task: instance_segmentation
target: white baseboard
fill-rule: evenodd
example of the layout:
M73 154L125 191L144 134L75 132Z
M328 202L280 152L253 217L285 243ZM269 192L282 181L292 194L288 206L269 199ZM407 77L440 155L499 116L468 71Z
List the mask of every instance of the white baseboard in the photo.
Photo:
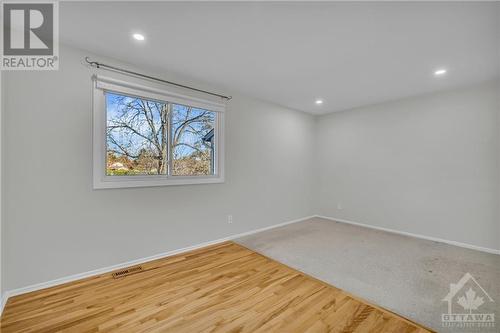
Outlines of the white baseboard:
M43 289L97 275L108 273L115 270L131 266L158 259L167 257L223 242L232 240L264 231L307 220L316 217L377 230L438 242L484 252L500 255L500 250L487 248L469 244L453 241L427 236L391 229L361 223L338 218L316 215L305 217L250 231L233 235L219 239L202 243L187 247L166 252L147 257L134 260L106 267L61 278L16 289L5 291L1 296L1 301L0 316L3 311L4 307L7 302L8 298L26 293Z
M1 301L0 308L0 317L3 312L3 310L7 301L7 298L6 293L1 293L0 298L1 298L0 301Z
M375 226L352 221L348 220L331 217L318 215L315 215L315 217L326 219L342 223L349 224L372 229L412 237L427 240L443 243L456 246L488 253L500 255L500 250L482 247L470 244L454 241L428 236L406 232L388 228L380 227Z
M134 260L106 267L64 277L49 281L7 291L3 293L0 311L0 316L3 311L4 307L7 302L8 298L19 295L55 286L93 276L108 273L115 270L144 263L150 261L171 256L227 241L283 226L303 221L315 217L313 216L309 216L281 223L267 227L253 230L246 232L233 235L219 239L206 242L187 247L166 252L147 257Z

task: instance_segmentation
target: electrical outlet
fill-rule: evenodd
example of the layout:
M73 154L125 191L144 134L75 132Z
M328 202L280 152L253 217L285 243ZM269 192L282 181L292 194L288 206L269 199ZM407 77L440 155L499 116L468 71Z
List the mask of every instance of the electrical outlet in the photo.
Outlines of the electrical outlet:
M338 202L337 204L337 208L338 210L342 210L343 208L343 207L342 203Z
M233 222L233 216L232 215L228 215L227 218L227 222L228 224L232 224Z

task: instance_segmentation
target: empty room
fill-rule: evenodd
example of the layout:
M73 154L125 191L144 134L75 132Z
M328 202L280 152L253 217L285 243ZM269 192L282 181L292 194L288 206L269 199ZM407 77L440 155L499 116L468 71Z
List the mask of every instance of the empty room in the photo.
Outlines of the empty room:
M1 1L0 122L0 333L66 332L81 333L116 332L239 332L244 333L349 332L411 333L440 332L500 332L500 85L500 2L411 2L119 1Z

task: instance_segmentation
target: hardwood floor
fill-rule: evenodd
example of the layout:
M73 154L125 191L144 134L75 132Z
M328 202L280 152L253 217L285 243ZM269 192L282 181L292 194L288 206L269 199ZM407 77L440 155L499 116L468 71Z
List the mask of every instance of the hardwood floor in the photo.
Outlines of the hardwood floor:
M178 332L278 332L282 333L297 332L416 332L421 333L430 331L392 313L366 303L336 288L231 242L228 242L143 264L143 272L116 279L109 273L51 288L10 298L1 319L1 333L17 332Z

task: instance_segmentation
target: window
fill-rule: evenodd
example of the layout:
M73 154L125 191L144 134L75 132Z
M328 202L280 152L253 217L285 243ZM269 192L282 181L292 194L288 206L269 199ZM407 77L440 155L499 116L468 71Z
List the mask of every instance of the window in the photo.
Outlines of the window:
M185 96L160 90L155 88L124 82L109 78L94 77L94 188L107 188L214 183L223 182L223 120L224 104Z

